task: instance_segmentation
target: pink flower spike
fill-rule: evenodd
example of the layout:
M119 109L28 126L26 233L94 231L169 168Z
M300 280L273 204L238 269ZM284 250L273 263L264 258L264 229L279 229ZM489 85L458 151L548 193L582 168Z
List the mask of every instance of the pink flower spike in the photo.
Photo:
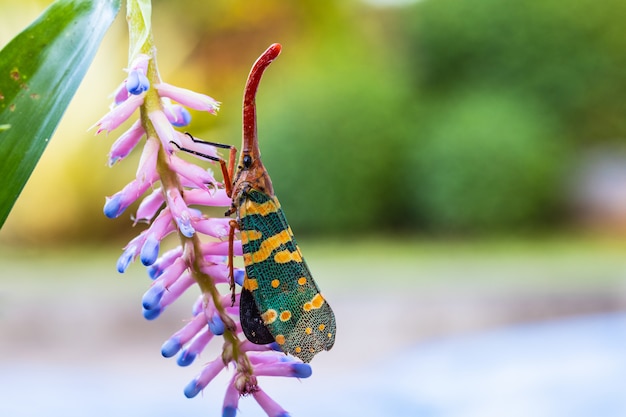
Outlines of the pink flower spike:
M139 119L132 126L115 141L110 150L108 165L111 167L117 162L125 158L135 147L143 136L145 132Z
M259 387L255 392L251 393L255 399L261 407L269 417L284 417L290 415L280 405L271 398Z
M177 136L176 132L168 120L164 112L159 110L157 111L149 112L148 116L152 123L155 129L164 148L168 153L168 154L172 152L172 147L171 142L177 142Z
M185 178L197 187L208 191L208 184L215 184L216 181L211 172L180 158L175 155L170 155L169 162L170 168Z
M96 135L103 131L109 132L115 129L130 117L141 104L143 104L144 98L144 94L141 95L133 96L116 106L108 113L104 116L94 125L90 129L97 126L98 128Z
M219 109L220 103L212 98L203 94L197 93L190 90L178 87L165 83L160 83L155 86L161 96L167 97L185 106L201 111L206 111L215 115Z
M184 195L185 201L190 205L198 205L220 207L229 207L231 204L231 198L227 196L225 189L220 188L214 191L207 192L206 190L196 189L187 190Z

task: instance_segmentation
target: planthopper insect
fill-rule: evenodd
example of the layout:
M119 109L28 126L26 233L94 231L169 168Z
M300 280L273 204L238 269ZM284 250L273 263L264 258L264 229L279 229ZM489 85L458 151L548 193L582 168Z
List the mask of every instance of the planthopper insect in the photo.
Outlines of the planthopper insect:
M245 269L245 276L240 297L240 319L243 331L248 340L256 344L267 344L275 341L285 353L291 354L309 363L317 352L331 349L335 340L336 324L333 311L320 292L303 257L273 189L269 174L261 162L257 134L255 98L259 83L264 71L281 52L281 44L273 44L258 58L251 70L245 87L243 103L243 138L242 149L236 173L233 177L235 150L232 146L194 140L195 141L230 149L229 163L220 158L202 154L185 148L180 149L220 162L226 193L232 200L232 205L225 215L237 215L230 223L229 246L229 263L231 270L231 286L233 274L233 243L236 228L240 231Z

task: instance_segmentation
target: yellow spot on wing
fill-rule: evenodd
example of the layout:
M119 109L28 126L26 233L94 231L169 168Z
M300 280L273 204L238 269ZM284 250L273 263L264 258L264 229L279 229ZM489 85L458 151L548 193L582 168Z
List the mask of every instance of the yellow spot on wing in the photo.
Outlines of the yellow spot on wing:
M313 300L305 302L303 306L303 310L308 312L309 311L313 309L319 309L324 303L324 299L320 293L318 293L311 299Z
M290 319L292 315L290 311L288 310L286 310L280 313L280 320L284 322L289 320Z
M241 231L241 238L242 244L247 244L251 241L260 239L262 237L262 233L256 230L244 230L246 231Z
M312 333L312 329L311 327L307 327L306 329L305 327L305 333L310 335Z
M302 258L299 252L295 251L296 252L291 252L287 250L282 250L284 251L277 252L274 257L274 261L278 263L286 263L292 261L299 262L297 263L302 262Z
M298 284L301 285L305 285L307 281L308 280L304 277L302 277L298 279Z
M320 324L318 327L320 331L323 331L325 328L325 324Z
M324 299L320 293L317 293L311 301L312 305L312 307L316 309L320 308L323 304L324 303Z
M261 319L262 318L265 325L273 323L276 319L277 319L278 315L275 309L268 309L267 311L262 314L261 315Z
M259 250L253 253L252 256L255 262L261 262L268 258L274 250L278 248L281 244L285 244L291 241L291 236L286 229L279 233L268 238L261 243ZM244 257L244 263L245 261L245 255Z
M253 201L248 200L245 207L246 209L245 215L253 215L257 214L263 216L265 216L271 213L276 212L280 207L280 203L276 198L261 204L252 202Z
M280 284L280 281L277 279L275 279L271 281L271 285L273 288L277 288Z
M280 334L275 337L275 341L280 345L283 345L285 342L285 336L281 334Z
M258 289L258 283L256 279L252 278L247 278L247 276L244 280L243 287L244 288L252 292L253 291L257 289Z

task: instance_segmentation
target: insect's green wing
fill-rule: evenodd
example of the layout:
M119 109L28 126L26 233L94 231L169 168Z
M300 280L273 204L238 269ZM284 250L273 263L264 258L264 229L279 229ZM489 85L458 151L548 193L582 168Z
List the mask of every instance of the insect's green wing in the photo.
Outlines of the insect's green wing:
M305 362L309 362L320 350L329 350L334 344L336 328L335 318L331 308L322 296L303 258L277 199L253 189L242 198L238 210L246 273L244 290L250 292L264 324L284 352L297 356ZM250 314L250 306L243 305L241 314Z

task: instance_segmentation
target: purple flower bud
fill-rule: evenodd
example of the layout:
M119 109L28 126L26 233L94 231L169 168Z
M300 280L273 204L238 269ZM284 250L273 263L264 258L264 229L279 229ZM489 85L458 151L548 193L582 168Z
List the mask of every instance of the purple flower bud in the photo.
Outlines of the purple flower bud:
M162 310L161 309L157 309L149 310L143 309L142 313L143 313L144 318L148 320L153 320L159 317L159 314L160 316Z
M119 193L111 197L105 197L105 204L103 210L106 217L111 218L116 218L124 211L126 207L122 207L122 195Z
M191 214L180 193L177 189L169 189L166 193L166 200L173 216L178 226L181 233L186 237L190 238L194 235L195 231L191 221Z
M153 218L164 203L164 198L161 187L158 187L150 194L143 199L138 208L136 214L135 222L143 220L148 221Z
M155 279L155 282L159 282L164 288L168 288L176 282L182 275L187 268L187 265L184 259L179 257L174 260L170 265L165 268L158 278Z
M164 293L160 301L161 308L164 308L168 306L181 296L189 287L195 283L195 281L187 271L181 275L173 284L167 287L167 292Z
M191 115L188 110L184 107L180 105L174 104L176 105L168 104L164 104L164 111L169 122L174 126L179 127L183 127L189 125L191 121Z
M266 413L270 417L287 417L290 415L281 406L272 399L259 387L257 391L252 393L253 396L258 403L261 407Z
M213 237L220 238L228 236L230 229L230 218L210 218L206 219L202 219L194 223L195 230L199 232Z
M285 377L308 378L312 373L312 367L308 364L297 362L273 362L275 363L261 364L255 367L255 375L260 376L281 376Z
M216 255L225 256L229 256L229 242L225 241L223 242L209 242L202 244L202 252L204 256ZM240 240L236 240L234 243L233 250L235 256L243 256L242 245Z
M196 353L188 351L189 350L182 350L180 354L177 359L177 364L182 367L185 367L190 365L194 362L196 357Z
M197 187L208 191L207 184L215 184L216 181L211 172L178 157L172 154L169 159L169 165L171 169L187 179L191 183Z
M160 245L160 243L153 234L150 234L143 245L141 250L140 257L142 264L146 266L152 265L156 260L158 256Z
M212 114L216 114L219 109L220 103L208 96L194 92L193 91L178 87L165 83L160 83L155 86L161 96L167 97L185 106L201 111L206 111Z
M159 110L160 111L153 111L148 114L148 116L151 121L164 148L168 153L172 153L172 147L171 142L176 142L177 137L177 133L169 122L164 112Z
M149 89L150 85L149 81L143 72L139 70L131 70L127 78L126 83L126 88L128 92L133 95L137 95L141 94Z
M220 317L217 314L209 318L208 325L209 329L214 335L218 335L218 336L223 334L225 330L225 327L223 322Z
M221 207L227 207L231 205L231 198L227 196L224 189L211 190L197 189L193 189L186 191L184 197L187 204L192 205L214 206Z
M237 413L238 405L240 394L236 388L233 377L229 383L228 383L224 398L222 413L222 417L235 417Z
M187 343L200 332L204 329L207 323L206 318L202 315L196 317L176 333L167 341L163 344L162 351L163 356L170 357L174 355Z
M180 366L187 366L192 363L197 356L206 346L212 339L214 335L205 327L205 329L199 332L188 345L181 352L177 360L177 364Z
M155 282L148 290L144 295L142 299L142 305L145 310L152 310L161 308L161 301L165 292L165 288L159 282Z
M128 247L118 259L117 264L117 269L119 273L124 273L127 268L132 260L133 260L136 252L136 248L134 247Z
M141 104L143 104L144 96L140 95L138 96L132 96L113 108L94 125L98 127L97 134L103 131L109 132L115 129L130 117Z
M221 357L220 357L205 365L205 366L199 375L190 382L185 389L184 393L187 398L193 398L200 392L224 369L225 365L223 362Z
M125 158L136 146L144 134L145 132L139 120L138 120L124 133L118 138L112 146L109 155L108 165L112 166L117 162Z
M182 344L179 338L175 337L172 337L165 342L162 346L161 351L162 356L168 358L173 356L181 350Z
M129 95L129 94L126 88L126 83L124 82L124 83L120 84L116 90L114 94L114 105L118 105L128 99Z

